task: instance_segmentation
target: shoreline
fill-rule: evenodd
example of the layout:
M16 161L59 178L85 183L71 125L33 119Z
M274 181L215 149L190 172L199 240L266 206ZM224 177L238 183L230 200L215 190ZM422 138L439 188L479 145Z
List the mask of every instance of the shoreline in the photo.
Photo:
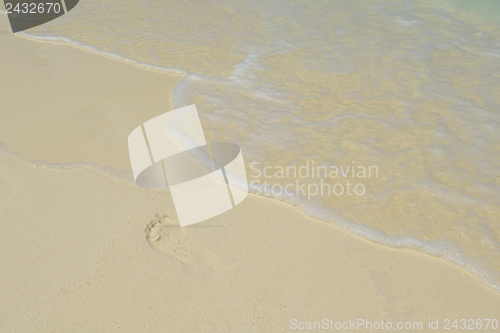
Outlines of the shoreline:
M91 75L96 83L101 79L118 75L127 68L128 76L133 77L135 82L126 87L126 95L144 95L152 111L140 114L135 123L128 113L119 125L128 124L128 130L119 129L118 137L105 137L106 141L114 141L107 148L106 152L99 151L98 154L83 158L81 152L89 147L79 147L76 154L72 151L65 157L64 153L69 152L62 148L66 143L53 141L53 147L59 147L57 154L51 154L50 150L31 147L37 139L34 135L28 143L15 146L18 150L11 149L8 144L0 139L0 144L5 146L2 152L32 166L42 165L57 168L62 165L66 168L90 168L111 177L116 180L134 184L131 174L130 163L128 159L128 148L123 143L127 143L126 136L135 125L158 115L160 109L173 110L171 91L175 85L183 79L185 75L169 72L167 67L162 69L98 50L90 46L83 46L71 41L58 41L20 34L24 42L11 37L3 40L4 46L6 41L18 46L21 41L23 49L29 49L30 42L42 42L40 49L47 50L46 58L52 61L51 66L59 65L56 61L61 52L68 57L75 58L73 50L77 49L78 61L84 66L97 67L91 70L91 74L85 73L83 79L88 80ZM451 263L479 278L485 286L500 294L500 289L494 287L480 277L488 273L477 274L473 272L484 269L471 264L468 259L458 255L454 257L443 251L419 239L401 236L390 236L376 229L362 225L357 225L350 221L344 222L336 222L325 215L308 212L315 206L297 196L285 197L272 195L260 189L260 196L290 205L294 209L311 218L380 245L395 249L409 249ZM123 92L117 89L108 93L107 99L119 106L112 106L119 118L120 107L131 107L128 103L139 103L134 100L123 102L120 97ZM101 109L98 121L88 125L77 139L83 141L83 135L95 129L91 127L101 128L107 126L102 122L104 114L109 112L109 102L106 109ZM60 70L58 79L66 80L58 83L64 86L72 85L73 76ZM110 85L108 82L101 82L92 90L85 90L85 94L97 95L97 91L101 90ZM66 70L75 70L72 74L83 75L81 70L72 68L69 62L60 65ZM8 28L7 15L1 24ZM8 141L14 141L18 134L13 134ZM80 124L73 124L71 130L75 131ZM32 73L36 71L35 65L28 69ZM162 92L162 88L168 89L170 93ZM37 87L47 93L46 88ZM153 91L148 90L152 87L158 87ZM59 129L55 126L51 131ZM23 151L28 158L22 156ZM4 91L9 88L6 84ZM144 87L146 81L148 89ZM37 124L43 121L38 119ZM76 102L81 104L81 99ZM120 122L115 117L114 121ZM459 248L452 251L458 252ZM132 69L127 65L133 65Z
M69 330L78 328L91 331L158 331L188 329L200 331L229 330L248 331L258 328L273 331L290 329L290 321L309 322L330 318L342 321L361 318L394 322L440 320L494 318L500 305L500 295L483 284L478 277L450 262L413 250L392 248L360 237L333 225L309 217L290 204L252 194L233 210L192 227L180 228L174 218L175 211L167 191L147 190L115 180L93 169L79 168L58 170L33 167L11 156L0 154L0 246L3 254L1 280L0 331ZM3 123L10 124L0 130L8 148L23 159L46 159L53 163L67 163L82 160L128 170L127 131L162 111L172 110L170 91L181 78L148 71L87 52L71 49L71 45L46 44L36 50L29 42L13 38L9 49L41 64L39 73L27 72L27 66L10 66L6 69L18 83L27 75L34 78L50 75L55 94L43 96L22 95L32 87L23 85L26 91L17 92L13 83L5 95L11 104L2 103L14 114ZM54 104L56 97L81 90L81 97ZM89 95L105 105L89 105ZM125 108L146 111L124 113ZM61 52L68 61L59 61Z

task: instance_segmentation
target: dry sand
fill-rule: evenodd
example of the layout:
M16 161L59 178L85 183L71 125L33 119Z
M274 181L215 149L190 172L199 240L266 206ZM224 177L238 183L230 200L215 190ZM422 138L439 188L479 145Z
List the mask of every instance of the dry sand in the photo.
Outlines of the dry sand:
M227 213L190 227L180 229L168 191L147 190L112 178L91 168L53 169L32 166L22 160L42 160L55 163L87 161L110 167L129 170L126 138L130 130L147 119L172 109L169 91L182 77L147 70L61 44L32 41L6 32L6 15L0 15L0 77L0 140L20 158L0 153L0 332L244 332L258 330L266 332L290 331L292 318L300 322L328 320L343 322L360 319L392 323L421 321L425 332L429 321L438 321L442 331L444 319L499 319L500 295L484 286L479 279L460 268L443 260L409 250L396 250L364 240L328 224L309 218L290 205L253 195Z

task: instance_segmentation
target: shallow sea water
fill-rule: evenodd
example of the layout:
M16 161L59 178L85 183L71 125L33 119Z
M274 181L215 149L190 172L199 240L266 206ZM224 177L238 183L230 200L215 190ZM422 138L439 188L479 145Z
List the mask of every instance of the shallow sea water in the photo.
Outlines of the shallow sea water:
M184 1L176 3L143 0L107 1L87 0L63 17L29 31L31 37L60 40L133 61L143 66L187 74L172 91L175 108L196 103L208 141L232 141L242 147L252 191L296 204L307 214L386 245L418 249L462 265L477 275L489 286L500 291L500 22L500 8L487 0L470 9L466 2L388 1Z

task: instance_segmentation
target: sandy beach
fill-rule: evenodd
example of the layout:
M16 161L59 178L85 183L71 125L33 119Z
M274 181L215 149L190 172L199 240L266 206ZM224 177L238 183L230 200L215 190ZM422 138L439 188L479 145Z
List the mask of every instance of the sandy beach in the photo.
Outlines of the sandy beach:
M376 332L384 329L369 329L366 322L396 329L398 323L411 323L411 331L431 331L429 324L438 322L436 331L443 330L447 321L499 319L500 295L486 286L475 276L456 265L416 251L390 248L363 239L329 224L308 217L291 205L251 194L237 207L224 214L182 229L175 218L175 210L168 191L147 190L114 177L105 168L130 170L126 137L137 125L161 113L172 110L171 89L184 77L137 67L132 64L91 53L63 43L34 41L10 33L6 15L0 14L0 54L0 140L4 145L0 158L0 332L247 332L259 330L265 332L286 332L311 327L317 331L324 330ZM75 163L74 168L57 168L59 163ZM89 162L86 167L77 165L81 161Z

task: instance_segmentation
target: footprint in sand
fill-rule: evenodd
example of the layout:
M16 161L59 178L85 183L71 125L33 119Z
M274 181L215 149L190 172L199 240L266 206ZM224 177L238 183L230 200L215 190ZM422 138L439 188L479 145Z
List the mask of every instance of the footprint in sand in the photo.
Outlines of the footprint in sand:
M207 251L195 248L191 243L196 241L193 237L194 228L181 228L176 220L166 215L162 216L156 213L156 218L152 219L147 225L145 231L147 239L152 248L159 252L164 253L180 262L186 266L191 267L218 266L218 261L217 257ZM202 232L202 230L195 230L198 232Z

